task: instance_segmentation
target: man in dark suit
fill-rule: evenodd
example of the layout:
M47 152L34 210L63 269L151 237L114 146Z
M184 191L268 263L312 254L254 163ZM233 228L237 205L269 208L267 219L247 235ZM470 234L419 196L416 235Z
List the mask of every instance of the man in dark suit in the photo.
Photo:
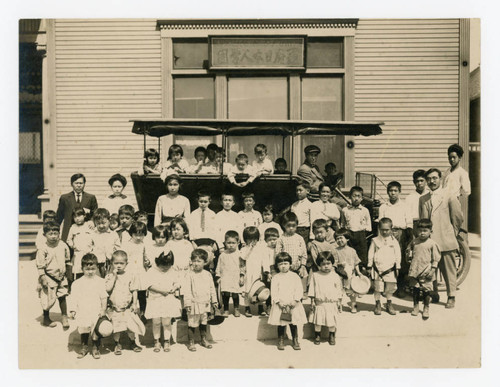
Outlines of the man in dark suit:
M441 183L442 175L439 169L433 168L424 173L430 192L420 197L419 202L419 215L420 219L431 219L433 228L431 237L439 246L441 253L441 259L438 264L439 269L443 275L447 289L448 297L446 308L453 308L455 305L455 297L457 277L455 259L455 255L459 247L457 238L463 219L461 208L457 197L441 187ZM437 283L435 280L434 286L434 290L437 294Z
M320 148L315 145L308 145L304 150L306 161L298 168L297 174L310 184L311 188L309 197L317 200L319 197L318 193L319 189L319 185L324 182L324 178L321 173L317 165L318 156L321 151Z
M91 217L93 213L98 207L96 198L94 195L84 192L86 180L85 175L78 173L71 176L71 184L74 191L61 195L58 206L57 213L57 220L60 224L64 220L62 231L61 240L66 241L70 228L73 223L72 213L77 208L83 208L87 215L87 219Z

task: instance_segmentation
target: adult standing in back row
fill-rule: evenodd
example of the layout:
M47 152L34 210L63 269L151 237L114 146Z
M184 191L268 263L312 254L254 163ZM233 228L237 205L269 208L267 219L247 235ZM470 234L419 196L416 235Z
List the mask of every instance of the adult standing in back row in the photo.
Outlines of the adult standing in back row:
M70 227L73 223L73 211L78 208L82 208L86 214L86 219L90 219L94 211L98 208L97 201L95 196L84 191L86 180L85 176L79 172L71 176L70 181L73 188L71 192L61 195L57 210L57 220L60 224L64 219L64 223L62 229L61 239L66 242Z
M441 187L441 183L442 175L440 170L436 168L431 168L425 174L425 176L430 192L420 197L419 204L419 213L420 219L431 219L433 226L432 239L437 243L441 251L441 259L438 266L445 280L448 297L446 308L450 309L455 306L455 298L457 275L455 261L455 255L459 247L457 240L458 233L463 220L460 204L456 196ZM434 283L434 292L437 293L437 280Z

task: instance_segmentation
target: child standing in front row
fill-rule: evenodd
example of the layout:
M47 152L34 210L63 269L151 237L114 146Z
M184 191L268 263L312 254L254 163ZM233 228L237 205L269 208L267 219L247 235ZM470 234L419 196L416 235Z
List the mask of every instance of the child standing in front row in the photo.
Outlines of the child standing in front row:
M261 279L264 272L269 273L270 269L265 259L265 252L266 246L259 242L260 236L257 227L252 226L244 229L243 232L243 237L246 245L241 250L241 256L244 262L244 285L245 317L252 317L251 307L250 309L251 301L249 291L250 291L254 282ZM258 314L262 316L266 315L263 304L259 302L258 307Z
M78 355L79 359L85 357L89 351L88 345L90 334L93 344L91 354L96 359L100 358L100 354L99 350L100 344L100 340L94 331L94 326L99 318L105 316L106 311L108 294L107 295L104 279L98 276L98 264L97 257L91 253L87 253L81 259L81 269L84 275L73 283L70 299L71 303L71 309L70 314L72 318L76 318L77 327L81 337L82 348Z
M359 263L361 262L356 252L352 247L348 246L348 242L351 234L346 228L341 228L335 232L335 239L337 246L333 251L334 258L338 268L343 269L346 274L343 278L343 284L346 295L350 298L351 306L350 304L351 313L357 313L357 302L356 304L357 295L351 288L351 280L354 275L360 275Z
M58 299L62 317L62 325L64 330L68 329L69 325L67 315L67 309L66 298L68 294L68 278L71 274L71 269L70 252L68 246L64 242L60 240L60 227L58 223L54 222L48 222L43 225L44 235L46 239L46 243L41 249L37 250L36 257L36 265L39 277L38 280L39 284L38 288L39 296L43 310L43 317L42 326L55 327L56 323L49 318L49 311Z
M136 352L142 352L142 347L138 346L136 342L136 334L130 330L128 322L130 318L130 313L137 313L139 310L137 296L137 286L135 274L131 271L127 269L128 260L127 253L122 250L116 250L112 256L112 260L111 273L107 275L105 280L106 290L109 294L110 312L110 318L113 325L113 338L115 343L115 347L114 351L115 355L122 355L122 346L120 342L121 332L126 331L131 342L130 349Z
M148 300L145 317L152 320L154 343L154 352L160 352L161 348L160 338L163 327L163 348L164 352L170 352L170 340L172 333L172 323L175 323L175 319L181 316L181 304L179 298L176 297L180 288L179 275L172 267L174 260L173 254L169 251L168 253L161 253L155 260L156 266L147 272L145 278L145 287L149 290Z
M409 274L410 286L413 292L413 298L414 308L411 314L413 316L418 316L419 312L419 305L420 293L423 293L424 303L424 307L422 316L424 320L429 319L429 306L431 297L430 294L433 290L433 282L436 277L436 273L439 262L441 258L441 253L438 244L430 238L432 231L432 222L428 219L420 219L417 224L417 238L412 241L408 247L410 261Z
M334 270L334 257L330 251L323 251L318 254L315 262L320 271L312 273L310 282L308 295L311 299L312 313L309 318L309 322L314 323L315 335L314 344L319 345L321 341L321 327L324 326L328 327L329 333L329 345L335 345L335 338L338 314L340 308L342 297L342 286L340 278Z
M224 309L224 316L229 316L229 299L232 297L234 309L234 317L240 317L239 304L239 298L244 282L244 263L241 257L240 251L238 250L239 236L237 232L232 230L230 230L225 233L225 248L219 257L215 274L221 291L223 307Z
M387 312L391 315L397 314L392 304L392 296L396 290L397 278L401 263L401 252L400 247L397 241L392 235L392 221L388 218L382 218L379 222L379 235L372 239L368 255L368 270L370 275L374 281L374 295L376 304L374 311L375 315L381 315L381 295L383 292L387 300Z
M277 326L278 334L278 350L284 350L284 338L286 325L289 325L292 336L292 346L295 351L301 349L298 339L298 325L302 326L307 321L304 308L301 302L303 290L300 278L294 273L290 269L292 262L292 258L287 252L281 252L276 255L275 264L279 272L273 276L271 284L271 292L272 306L269 315L268 324ZM288 313L288 318L284 317Z
M200 345L210 350L212 346L207 340L206 336L207 332L208 314L211 310L211 307L218 308L218 306L213 279L211 275L208 271L204 270L204 266L208 259L208 254L206 250L200 249L195 249L191 254L192 269L186 278L185 285L181 288L181 292L184 296L184 304L188 317L188 347L189 351L196 351L194 340L195 329L199 327L201 339Z
M366 233L372 231L370 214L367 208L361 205L363 198L363 189L358 186L353 186L350 190L349 197L350 195L351 204L343 208L341 214L341 222L342 226L351 232L350 239L351 246L355 249L358 256L361 261L362 271L366 273L366 268L368 261L368 248L366 238Z

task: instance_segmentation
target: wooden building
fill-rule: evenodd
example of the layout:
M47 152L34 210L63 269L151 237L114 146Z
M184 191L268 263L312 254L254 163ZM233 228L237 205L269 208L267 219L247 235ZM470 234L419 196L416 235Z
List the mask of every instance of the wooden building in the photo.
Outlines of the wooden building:
M41 21L37 39L38 49L45 53L42 63L43 107L43 171L44 193L39 197L43 208L56 208L58 196L70 190L70 176L79 171L87 176L86 190L102 200L109 192L107 181L112 174L119 172L127 176L142 164L143 138L131 133L131 120L167 118L310 119L383 122L383 135L368 137L296 137L294 172L303 158L302 148L310 143L322 147L320 167L332 160L345 175L346 187L353 185L355 172L373 173L384 182L399 180L403 185L403 195L412 189L411 175L414 169L436 167L444 170L448 166L446 148L457 141L467 150L469 133L469 19L308 19L259 20L47 19ZM194 147L211 139L170 138L161 139L161 153L164 160L169 145L175 141L184 147L188 161L192 161ZM229 144L229 161L242 150L253 156L252 150L258 138L250 138ZM267 139L271 158L276 157L282 144L280 139ZM147 146L158 147L157 140L149 139ZM303 50L303 58L293 53L297 47ZM468 170L468 152L461 163ZM124 192L133 196L132 184Z

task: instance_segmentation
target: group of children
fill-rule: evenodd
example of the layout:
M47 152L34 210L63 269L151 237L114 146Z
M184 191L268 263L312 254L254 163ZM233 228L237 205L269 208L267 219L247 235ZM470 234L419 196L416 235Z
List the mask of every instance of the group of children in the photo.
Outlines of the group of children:
M429 219L420 219L411 195L404 203L400 201L401 185L392 181L387 187L389 201L381 206L378 221L378 235L372 239L368 249L367 233L371 232L372 220L368 211L362 204L363 190L356 185L349 190L350 203L342 208L331 202L333 189L325 183L319 187L320 200L311 203L307 197L311 186L302 180L296 187L297 201L279 215L278 223L272 205L265 205L262 214L254 209L255 202L253 192L243 193L244 209L238 213L232 211L235 201L233 194L222 194L222 210L216 214L209 208L212 198L208 192L198 193L198 208L191 213L188 199L179 194L180 176L170 173L165 180L168 193L159 198L153 229L148 231L148 214L125 204L119 207L117 215L99 207L88 220L84 210L76 209L66 243L60 240L60 226L55 220L55 211L46 211L43 215L43 226L37 237L36 263L39 275L38 291L43 311L43 325L53 328L56 324L49 318L49 311L57 300L61 309L63 329L69 329L68 316L75 318L82 345L78 358L90 352L94 358L99 358L100 335L96 328L96 322L107 318L112 322L116 356L122 354L121 333L127 332L133 352L143 351L139 337L145 335L136 318L151 319L155 352L170 351L171 338L176 336L176 322L183 316L188 323L188 350L195 351L194 339L195 329L199 328L202 347L212 348L207 339L207 323L220 306L224 317L229 316L229 303L232 298L235 317L240 317L240 300L243 304L245 316L252 317L251 305L258 304L258 315L268 316L268 324L277 326L279 351L284 349L285 327L290 325L293 349L299 350L298 327L308 322L315 326L314 344L321 344L321 327L328 327L330 345L334 345L337 322L344 292L350 299L350 311L356 313L358 295L351 286L353 279L365 275L373 281L374 315L380 315L382 310L381 297L387 298L387 313L396 315L391 298L408 280L414 303L413 316L419 315L419 300L424 300L423 319L429 318L429 305L437 268L441 255L438 245L431 239L432 223ZM426 172L418 169L413 177L418 197L426 192L421 183ZM183 162L173 152L170 158L171 165L181 168ZM306 316L303 300L310 298L311 312ZM258 160L271 173L272 167L265 157ZM160 171L147 161L151 171ZM69 309L65 299L70 294ZM203 160L200 155L198 169Z

